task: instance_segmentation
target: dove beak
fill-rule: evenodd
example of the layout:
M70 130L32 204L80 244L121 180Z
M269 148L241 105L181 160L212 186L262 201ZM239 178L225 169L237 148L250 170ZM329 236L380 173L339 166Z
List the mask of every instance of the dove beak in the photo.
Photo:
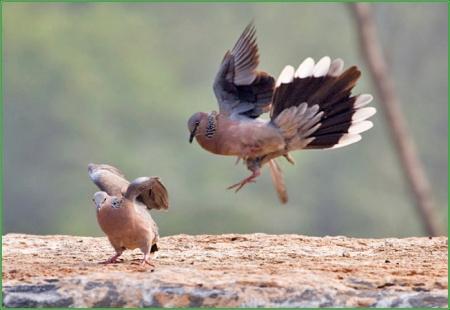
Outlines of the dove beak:
M189 143L192 143L194 138L196 134L197 128L199 126L196 126L192 132L190 134Z
M100 204L101 203L99 203L94 199L92 199L97 210L98 211L99 211L101 207Z

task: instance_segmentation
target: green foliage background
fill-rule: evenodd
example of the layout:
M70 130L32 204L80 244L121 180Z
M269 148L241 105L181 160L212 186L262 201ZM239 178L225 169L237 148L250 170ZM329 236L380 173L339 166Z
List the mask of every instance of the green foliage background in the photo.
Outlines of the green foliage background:
M248 174L243 166L234 167L235 159L208 154L195 144L189 145L186 121L193 112L217 109L211 85L218 66L226 50L230 48L252 18L257 26L262 68L276 76L286 64L296 65L309 55L317 59L325 55L343 58L347 65L356 64L364 71L356 92L375 92L359 51L355 26L348 6L341 4L123 4L118 3L56 4L5 3L3 7L4 119L4 232L50 233L100 235L90 197L97 190L87 176L87 163L111 163L120 168L131 179L144 175L160 175L170 191L171 207L168 213L153 212L162 234L239 232L294 233L317 235L336 234L373 237L422 235L423 231L400 168L377 98L373 102L380 112L374 117L375 128L364 134L362 142L343 149L327 151L309 151L293 153L298 165L292 166L281 160L290 196L288 205L280 207L266 171L256 184L248 186L237 195L224 189ZM447 228L447 194L448 50L448 17L446 4L385 4L374 6L381 37L409 125L432 183L442 227Z

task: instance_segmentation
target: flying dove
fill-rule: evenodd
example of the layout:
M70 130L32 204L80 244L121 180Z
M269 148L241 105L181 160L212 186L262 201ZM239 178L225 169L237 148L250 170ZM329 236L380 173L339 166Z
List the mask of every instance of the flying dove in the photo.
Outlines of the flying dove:
M112 166L104 164L88 164L89 175L92 181L98 186L101 191L95 193L93 199L96 209L98 223L103 231L107 236L116 253L116 254L103 263L115 263L125 249L134 249L138 248L143 252L144 256L142 264L146 263L153 266L150 258L150 254L158 250L157 243L159 237L158 227L146 209L168 209L168 194L166 189L158 177L141 177L136 179L130 183L118 169Z
M293 151L307 149L330 149L343 147L359 141L363 132L368 130L374 125L367 119L377 113L374 107L364 107L374 98L368 94L352 95L352 90L361 74L356 65L344 70L344 62L340 59L331 60L327 55L316 62L311 58L306 58L297 69L289 65L283 69L276 83L273 77L264 72L258 71L259 57L254 25L249 24L239 38L233 49L225 54L214 82L213 87L219 106L219 112L213 111L209 113L199 112L192 115L187 122L190 133L190 143L195 138L202 148L214 154L233 156L237 156L237 163L241 158L251 172L250 176L228 188L238 191L246 184L254 181L259 175L262 166L268 163L275 188L282 203L287 203L287 194L281 169L275 160L282 155L293 165L293 160L289 153ZM269 120L259 116L269 111Z

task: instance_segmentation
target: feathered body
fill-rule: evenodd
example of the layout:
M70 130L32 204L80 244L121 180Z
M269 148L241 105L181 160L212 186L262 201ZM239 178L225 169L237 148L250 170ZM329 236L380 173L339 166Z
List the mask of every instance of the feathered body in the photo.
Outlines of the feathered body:
M288 152L305 149L325 149L342 147L361 140L360 134L374 126L368 119L376 112L375 108L365 106L372 100L372 96L367 94L354 96L351 92L361 74L355 65L344 71L344 65L341 59L332 60L328 57L321 58L316 64L312 58L307 58L296 68L288 65L282 71L276 83L273 77L264 72L256 70L259 63L259 58L254 26L250 24L244 31L231 51L226 53L215 79L213 88L219 104L219 112L197 112L188 120L188 127L191 134L191 143L194 136L201 147L215 154L236 156L240 159L244 159L248 169L252 171L252 175L231 187L237 191L260 175L260 168L268 162L276 190L280 199L283 203L287 201L287 195L281 170L275 161L277 157L284 156L289 162L294 163ZM265 112L270 112L270 120L259 118Z
M215 120L217 129L214 134L209 137L203 134L198 134L196 137L197 142L205 149L215 154L237 156L242 158L263 156L269 152L275 152L284 149L284 139L278 129L267 121L240 116L233 118L212 112L213 116ZM206 132L208 124L207 118L206 121L199 124L198 133Z
M159 238L158 227L148 212L145 206L140 203L132 203L125 200L119 208L115 208L108 204L99 209L97 213L97 218L99 225L108 238L113 248L117 251L128 249L131 250L138 248L144 253L147 253L153 246L157 244Z
M89 175L93 182L99 187L101 191L94 194L93 200L96 206L97 220L102 230L107 236L116 253L107 263L115 262L124 250L139 248L144 254L143 263L152 264L149 260L149 254L158 250L157 244L159 237L158 228L147 209L168 209L168 195L166 189L158 177L141 177L136 179L130 183L118 169L109 165L101 164L103 165L89 164L88 169Z

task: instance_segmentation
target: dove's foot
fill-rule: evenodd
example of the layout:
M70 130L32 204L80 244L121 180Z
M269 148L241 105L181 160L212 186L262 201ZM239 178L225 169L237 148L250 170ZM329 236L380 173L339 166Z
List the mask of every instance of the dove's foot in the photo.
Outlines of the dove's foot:
M258 169L254 171L253 171L251 175L250 176L235 184L228 187L227 189L235 189L235 192L237 192L244 186L249 183L254 183L256 178L260 176L260 170Z
M150 266L153 270L155 267L154 263L151 260L149 256L151 255L144 255L144 257L141 262L141 265L146 265L146 264Z
M116 254L108 259L108 260L102 262L99 264L108 264L117 263L117 259L119 258L122 253L118 254Z

